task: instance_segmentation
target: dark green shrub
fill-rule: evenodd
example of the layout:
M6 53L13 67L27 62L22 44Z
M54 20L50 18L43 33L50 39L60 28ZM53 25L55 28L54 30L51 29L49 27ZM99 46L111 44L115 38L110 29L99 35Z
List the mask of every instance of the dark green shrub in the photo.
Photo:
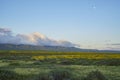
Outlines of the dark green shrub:
M19 76L19 75L12 71L2 70L0 70L0 80L18 80Z
M40 61L36 61L32 64L35 65L41 65L43 63Z
M72 75L70 71L66 69L58 69L51 71L51 74L53 78L53 80L71 80L71 77Z
M0 68L0 80L29 80L31 79L26 79L29 77L31 76L21 75L20 75L12 71L6 70L1 70ZM33 80L33 79L32 78L32 80Z
M100 65L113 66L119 66L120 64L120 59L103 59L94 61L95 63L95 65Z
M83 79L85 80L108 80L106 78L100 71L96 70L97 71L93 71L88 74L86 78Z
M70 60L62 60L60 63L64 65L71 65L73 62Z
M120 59L108 59L110 60L106 60L106 64L104 65L113 66L120 66Z
M40 73L35 80L52 80L52 77L47 73Z
M20 66L20 63L14 62L13 62L8 65L12 66Z

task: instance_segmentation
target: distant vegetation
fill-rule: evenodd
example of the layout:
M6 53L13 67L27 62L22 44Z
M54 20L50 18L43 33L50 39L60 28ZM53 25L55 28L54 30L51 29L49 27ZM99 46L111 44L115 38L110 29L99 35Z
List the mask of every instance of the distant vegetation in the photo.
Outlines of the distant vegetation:
M13 50L2 50L4 51L0 51L0 59L13 60L30 60L39 61L38 65L40 63L58 64L62 64L69 65L75 64L73 65L103 65L118 66L120 65L120 53L102 53L98 52L100 53L94 52L57 52L53 51L55 52L51 51L26 51L28 50L24 51L20 50L19 51Z

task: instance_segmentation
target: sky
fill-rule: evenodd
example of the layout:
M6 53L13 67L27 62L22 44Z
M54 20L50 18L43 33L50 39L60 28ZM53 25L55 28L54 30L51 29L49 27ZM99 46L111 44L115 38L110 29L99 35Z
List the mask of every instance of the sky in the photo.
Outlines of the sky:
M14 33L15 34L28 34L34 32L39 32L47 36L56 40L66 40L76 44L79 44L81 48L94 49L105 49L120 50L120 5L120 0L0 0L0 27L2 28L6 28L11 29Z

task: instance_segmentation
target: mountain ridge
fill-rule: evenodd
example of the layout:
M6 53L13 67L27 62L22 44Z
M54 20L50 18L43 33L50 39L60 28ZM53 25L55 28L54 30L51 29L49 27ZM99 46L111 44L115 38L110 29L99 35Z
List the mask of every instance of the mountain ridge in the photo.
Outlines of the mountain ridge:
M108 50L104 50L90 49L83 49L74 47L70 47L56 46L50 46L46 45L42 46L31 45L21 44L0 44L0 50L40 50L53 51L66 52L113 52L117 53L115 52L120 53L120 51Z

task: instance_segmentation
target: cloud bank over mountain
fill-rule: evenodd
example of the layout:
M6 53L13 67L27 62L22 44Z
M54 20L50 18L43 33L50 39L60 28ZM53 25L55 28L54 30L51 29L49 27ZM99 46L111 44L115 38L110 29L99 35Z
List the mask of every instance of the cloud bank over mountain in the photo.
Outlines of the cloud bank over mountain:
M4 28L0 28L0 43L5 44L3 43L16 44L28 44L32 45L47 46L56 46L71 47L76 47L77 45L72 43L68 41L59 41L52 39L49 38L42 34L38 32L36 32L29 34L18 34L14 35L12 31L10 29Z

